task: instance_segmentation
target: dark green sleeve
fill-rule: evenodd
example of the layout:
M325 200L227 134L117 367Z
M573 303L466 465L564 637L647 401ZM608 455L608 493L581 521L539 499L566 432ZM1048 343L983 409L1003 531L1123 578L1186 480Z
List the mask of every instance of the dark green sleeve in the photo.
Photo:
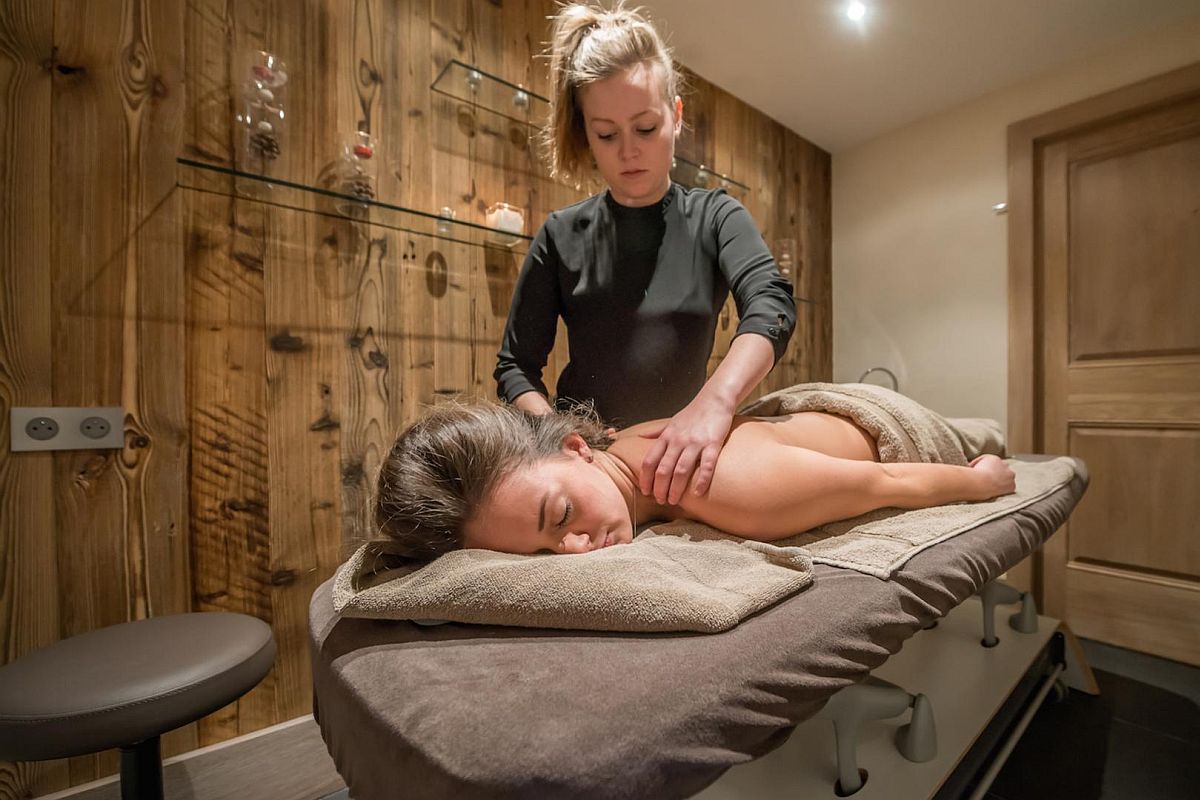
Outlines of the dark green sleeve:
M499 398L511 402L522 393L535 390L548 397L549 393L542 379L542 374L554 342L559 314L558 267L557 254L544 224L532 242L517 281L494 372Z
M761 334L772 342L776 364L785 352L795 327L796 307L791 283L780 274L774 259L748 211L735 199L725 194L715 206L714 223L718 250L719 266L726 279L735 300L739 321L735 336L750 332Z

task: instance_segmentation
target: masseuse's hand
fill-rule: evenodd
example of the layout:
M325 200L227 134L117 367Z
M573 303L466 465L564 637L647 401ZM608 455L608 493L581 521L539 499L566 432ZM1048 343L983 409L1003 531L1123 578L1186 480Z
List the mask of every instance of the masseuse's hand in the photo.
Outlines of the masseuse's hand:
M733 410L699 395L686 407L660 426L641 433L641 437L657 439L642 463L639 482L641 493L654 496L659 503L677 504L682 497L694 472L695 476L694 492L699 496L707 492L713 476L717 459L731 428Z

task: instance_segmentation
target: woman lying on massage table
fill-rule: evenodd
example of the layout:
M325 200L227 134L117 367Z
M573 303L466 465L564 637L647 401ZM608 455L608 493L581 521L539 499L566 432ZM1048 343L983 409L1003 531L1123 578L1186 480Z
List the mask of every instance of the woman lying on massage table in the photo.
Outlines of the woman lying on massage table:
M659 424L653 420L610 435L598 421L579 413L559 412L535 417L508 405L447 405L435 408L399 435L379 473L374 512L379 529L416 560L430 560L453 549L478 548L521 554L544 553L576 554L631 541L637 525L657 520L692 519L742 537L765 541L788 537L817 526L884 507L914 509L962 501L981 501L1015 491L1013 471L995 455L982 455L966 466L920 463L879 463L875 439L855 423L834 413L805 412L773 417L736 417L705 496L688 491L677 505L660 504L638 490L638 470L653 441L638 434Z

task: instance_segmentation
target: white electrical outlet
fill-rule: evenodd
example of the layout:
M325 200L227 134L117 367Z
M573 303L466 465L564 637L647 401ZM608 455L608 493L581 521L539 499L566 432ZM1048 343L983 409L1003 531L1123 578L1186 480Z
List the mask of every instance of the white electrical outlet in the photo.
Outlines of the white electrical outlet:
M12 452L66 450L119 449L124 445L124 412L122 407L13 407L10 412L10 448Z

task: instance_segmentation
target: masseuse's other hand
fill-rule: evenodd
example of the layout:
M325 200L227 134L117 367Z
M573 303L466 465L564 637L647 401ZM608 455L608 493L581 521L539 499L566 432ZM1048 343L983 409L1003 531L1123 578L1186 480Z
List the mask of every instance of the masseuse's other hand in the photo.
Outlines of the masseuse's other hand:
M513 405L525 412L537 416L548 414L553 410L547 398L539 392L535 391L526 391L515 398Z
M660 426L641 433L641 437L657 439L642 463L639 483L642 494L653 495L659 503L678 504L695 472L694 493L701 495L707 492L713 476L717 459L731 428L733 413L726 408L698 397L671 419Z

